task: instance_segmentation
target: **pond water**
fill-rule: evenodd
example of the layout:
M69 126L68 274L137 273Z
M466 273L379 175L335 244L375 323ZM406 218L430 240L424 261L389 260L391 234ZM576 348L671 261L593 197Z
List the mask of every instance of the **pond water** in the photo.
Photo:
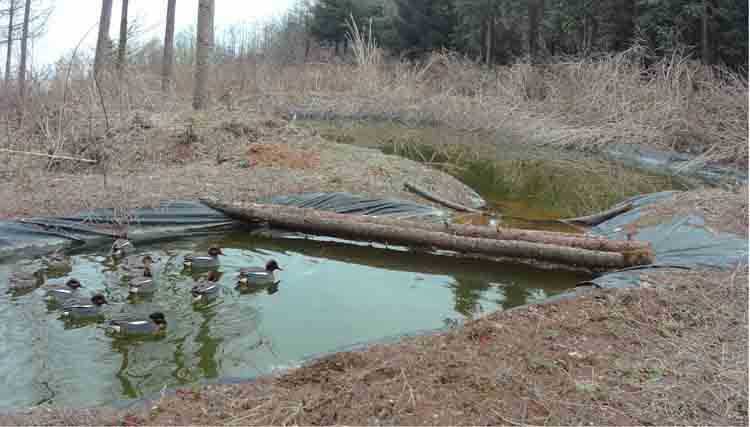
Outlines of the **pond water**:
M72 271L63 277L76 277L91 291L102 291L113 306L127 304L131 310L146 314L157 308L165 312L169 328L164 338L126 339L109 337L97 323L66 323L44 302L40 290L23 295L0 295L0 329L2 336L0 378L5 385L0 391L0 407L5 409L23 407L50 401L59 405L95 405L152 394L166 388L225 378L245 378L294 366L308 356L404 333L443 327L447 323L486 312L541 300L569 289L589 276L578 273L540 270L524 265L492 263L332 240L251 238L246 232L217 236L212 239L176 241L139 249L167 257L159 279L159 289L150 299L128 300L127 287L105 279L115 270L111 260L94 254L73 255ZM212 242L222 246L226 255L221 258L221 297L206 307L192 305L190 293L192 276L182 271L181 258L186 253L204 253ZM243 295L233 288L239 267L259 266L272 257L284 268L277 287ZM10 265L0 265L0 282L5 282Z
M494 131L467 131L436 127L407 127L394 124L338 121L308 121L300 124L315 129L324 138L337 142L377 148L388 154L399 155L444 170L477 191L487 202L487 209L500 215L462 216L459 221L481 224L493 221L512 227L573 232L577 230L547 220L587 215L604 210L628 197L640 194L669 190L686 190L689 184L677 178L633 169L580 152L515 142L513 137Z

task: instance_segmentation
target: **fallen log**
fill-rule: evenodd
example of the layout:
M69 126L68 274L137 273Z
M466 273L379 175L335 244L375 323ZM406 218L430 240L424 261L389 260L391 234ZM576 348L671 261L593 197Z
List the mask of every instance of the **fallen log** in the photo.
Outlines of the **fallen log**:
M625 203L623 204L595 214L574 218L557 220L557 221L568 224L582 225L591 227L599 224L620 214L631 210L633 207L632 203Z
M477 213L481 213L481 211L473 208L468 207L452 201L448 200L410 182L405 182L404 187L409 190L420 196L454 210L464 212Z
M348 215L296 207L248 203L244 204L229 204L213 199L202 199L203 203L213 208L224 212L229 216L237 219L256 223L262 221L276 227L316 235L329 236L354 240L376 241L396 245L429 247L463 253L468 255L475 254L530 259L596 269L622 268L650 263L654 259L649 249L635 249L621 252L609 251L597 251L568 246L517 240L501 240L483 237L471 237L456 234L445 228L441 231L430 230L420 227L421 222L388 220L366 216Z

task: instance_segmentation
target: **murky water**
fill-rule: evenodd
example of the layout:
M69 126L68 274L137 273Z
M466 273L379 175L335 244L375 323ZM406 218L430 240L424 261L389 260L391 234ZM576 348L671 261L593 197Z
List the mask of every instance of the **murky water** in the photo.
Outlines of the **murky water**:
M301 125L316 128L322 137L338 142L378 148L389 154L395 154L439 168L453 175L483 196L488 203L489 210L498 213L495 218L506 226L574 232L568 227L543 221L545 220L574 217L601 211L630 196L666 190L683 190L688 187L685 183L672 177L640 171L577 152L514 143L510 137L491 131L471 132L439 127L411 128L388 124L378 124L355 122L305 122ZM465 222L485 224L492 216L463 216Z
M58 312L47 307L39 290L22 296L0 295L0 332L2 336L0 378L5 385L0 391L0 408L14 408L50 401L60 405L94 405L151 394L170 387L229 377L244 378L293 366L307 356L403 333L442 327L448 321L543 299L572 287L587 276L575 273L543 271L520 265L491 263L333 241L297 239L260 239L241 234L231 234L208 240L179 241L139 250L156 251L168 259L160 277L160 288L152 298L128 301L126 285L108 284L104 277L113 269L111 260L94 255L74 255L73 270L65 277L78 277L90 291L102 291L113 305L128 304L133 311L146 312L158 308L165 313L169 323L167 335L158 339L118 339L108 336L96 323L71 324L61 321ZM212 241L225 248L220 267L223 291L218 300L206 307L193 306L190 295L191 277L182 271L181 258L185 253L204 252ZM277 288L263 289L251 294L242 294L233 288L239 267L259 266L272 257L284 268ZM12 266L0 265L0 283Z

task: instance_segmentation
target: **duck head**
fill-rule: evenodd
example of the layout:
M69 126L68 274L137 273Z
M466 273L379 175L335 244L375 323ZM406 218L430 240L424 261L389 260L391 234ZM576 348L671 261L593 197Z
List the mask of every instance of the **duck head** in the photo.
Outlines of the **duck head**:
M152 275L152 271L150 265L151 264L144 264L143 271L143 276L146 277L153 277Z
M151 314L150 313L149 317L157 326L160 330L165 329L167 325L167 322L165 317L163 313L161 312L155 312Z
M211 246L208 250L208 255L212 257L216 257L219 255L224 255L221 249L217 246Z
M283 271L283 269L279 267L279 266L276 260L271 260L267 262L265 267L268 272L272 272L276 270Z
M210 271L207 276L207 281L212 282L218 282L218 281L220 278L220 274L216 271Z
M74 278L71 278L64 284L68 287L72 289L77 289L81 287L82 286L79 280Z
M95 294L91 299L91 301L94 305L99 306L103 305L108 303L104 295L100 294Z

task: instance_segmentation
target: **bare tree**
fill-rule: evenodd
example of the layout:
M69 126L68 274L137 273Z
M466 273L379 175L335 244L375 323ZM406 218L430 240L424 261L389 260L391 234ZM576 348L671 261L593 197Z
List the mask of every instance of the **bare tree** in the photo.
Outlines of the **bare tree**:
M18 74L19 95L19 99L22 108L25 98L25 88L26 84L25 79L27 52L27 43L31 5L31 0L26 0L25 5L23 26L21 42L21 53Z
M117 61L118 73L121 77L126 64L126 55L128 32L128 0L122 0L122 4L120 25L120 29L118 45L118 56Z
M94 64L94 74L96 77L99 73L103 64L106 63L109 55L109 49L111 45L111 42L109 38L109 31L111 18L112 4L112 0L102 0L102 6L99 24L99 29L96 48Z
M534 63L538 62L538 52L539 32L540 22L542 18L544 7L544 0L528 0L528 12L529 22L528 37L530 61Z
M167 13L167 18L164 42L164 49L162 67L162 91L166 92L170 90L171 86L171 81L173 73L174 53L174 34L175 22L176 0L168 0Z
M193 108L196 110L201 110L206 108L207 100L207 88L209 69L209 53L211 43L209 39L210 35L209 27L212 20L211 14L213 13L212 0L199 0L198 9L197 31L196 44L197 44L195 70L193 100Z
M701 19L701 55L703 64L708 65L712 65L714 62L714 53L712 48L713 38L714 40L713 27L714 11L716 6L713 0L704 0L703 5L703 13Z
M209 48L212 55L214 50L215 44L214 26L215 4L215 0L210 0L210 5L211 9L209 27L209 33L208 37L209 43Z
M5 71L5 86L7 87L9 83L10 79L11 61L12 53L13 31L13 20L15 13L15 0L10 0L9 9L8 11L9 15L8 36L7 41L6 68Z

